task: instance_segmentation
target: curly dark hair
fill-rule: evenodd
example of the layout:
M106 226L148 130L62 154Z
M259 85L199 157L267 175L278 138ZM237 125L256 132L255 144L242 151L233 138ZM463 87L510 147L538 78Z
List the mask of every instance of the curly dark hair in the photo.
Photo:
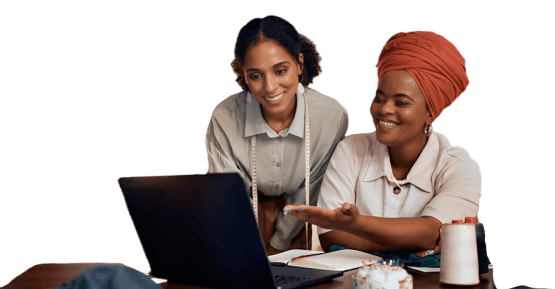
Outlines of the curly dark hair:
M313 42L303 35L299 34L291 24L282 18L275 16L268 16L264 18L256 18L251 20L240 30L235 47L235 59L230 63L237 76L236 80L243 90L250 91L245 81L242 69L247 51L251 47L263 40L274 40L291 54L295 60L299 63L299 56L301 52L304 58L304 62L302 66L302 75L298 77L300 82L305 86L307 86L314 81L312 80L322 72L319 62L321 58Z

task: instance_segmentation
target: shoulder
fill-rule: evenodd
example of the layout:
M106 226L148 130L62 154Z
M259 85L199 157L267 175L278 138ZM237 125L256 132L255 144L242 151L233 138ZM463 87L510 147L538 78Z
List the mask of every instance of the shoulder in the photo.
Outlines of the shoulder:
M337 150L350 155L358 157L364 157L367 153L371 153L373 151L373 147L376 145L377 141L375 133L366 133L362 134L357 134L346 136L343 140L339 142Z
M305 96L307 99L309 106L309 110L316 111L318 112L318 115L329 117L333 117L340 118L347 117L347 111L338 101L331 97L323 94L309 87L305 87Z
M225 135L226 138L232 139L239 135L244 134L244 126L246 115L246 100L247 92L245 91L229 96L217 105L212 114L207 134L207 138L209 138L211 134L220 134L220 139Z
M468 152L463 148L456 146L452 146L446 137L441 134L433 132L437 138L439 147L439 153L441 157L449 159L453 161L466 161L468 160L473 161Z
M360 134L356 134L350 135L345 137L343 141L346 145L354 146L367 145L373 144L376 140L375 133L362 133Z
M237 93L228 97L218 104L214 110L212 114L212 118L221 121L229 121L237 118L242 116L240 112L244 112L246 104L247 92L243 91L238 93Z
M456 146L452 146L446 137L438 133L433 132L437 138L439 149L437 168L444 174L451 172L452 173L458 173L463 174L469 176L473 174L479 175L480 173L478 165L476 161L470 157L469 153L463 148Z

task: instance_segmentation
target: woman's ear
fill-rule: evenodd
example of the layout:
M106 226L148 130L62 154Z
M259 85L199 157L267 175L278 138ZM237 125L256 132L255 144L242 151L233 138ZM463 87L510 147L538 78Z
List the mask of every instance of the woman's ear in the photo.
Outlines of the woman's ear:
M430 136L432 131L432 125L433 119L430 113L429 114L425 122L424 133L428 136Z
M238 83L242 86L244 84L248 85L246 74L243 70L242 66L237 58L234 58L234 59L231 64L232 68L234 72L237 76L238 78L236 79Z
M304 56L301 52L298 57L298 60L297 73L299 76L302 75L304 67Z

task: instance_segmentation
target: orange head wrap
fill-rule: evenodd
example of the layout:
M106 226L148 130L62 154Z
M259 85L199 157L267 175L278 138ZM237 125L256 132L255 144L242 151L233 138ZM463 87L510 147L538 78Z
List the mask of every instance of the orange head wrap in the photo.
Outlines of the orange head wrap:
M424 95L433 120L464 91L469 82L466 73L465 60L453 44L443 37L432 32L417 31L419 32L400 33L396 34L389 39L381 52L377 66L379 79L386 72L390 70L406 70L414 78Z

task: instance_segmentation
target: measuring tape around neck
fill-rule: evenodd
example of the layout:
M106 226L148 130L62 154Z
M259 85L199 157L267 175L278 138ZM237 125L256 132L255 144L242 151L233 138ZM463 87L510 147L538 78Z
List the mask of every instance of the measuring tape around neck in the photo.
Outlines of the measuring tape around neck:
M310 150L309 127L309 119L308 104L307 99L304 93L302 93L305 105L305 127L304 131L305 147L305 203L309 205L310 198L310 194L309 190L310 186ZM251 149L252 171L252 184L253 206L255 217L257 224L259 224L258 215L258 198L257 187L256 164L256 135L251 137ZM309 224L305 221L305 227L307 250L310 250L309 245L310 242L309 237Z

